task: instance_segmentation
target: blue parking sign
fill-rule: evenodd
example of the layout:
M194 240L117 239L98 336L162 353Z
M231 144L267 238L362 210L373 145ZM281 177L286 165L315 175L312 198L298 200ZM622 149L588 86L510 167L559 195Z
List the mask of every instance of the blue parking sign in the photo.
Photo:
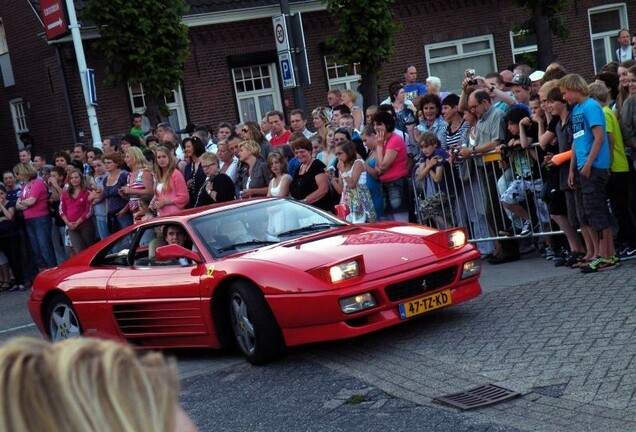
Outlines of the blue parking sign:
M284 88L291 88L296 87L296 83L292 59L289 52L280 52L279 55L279 64Z

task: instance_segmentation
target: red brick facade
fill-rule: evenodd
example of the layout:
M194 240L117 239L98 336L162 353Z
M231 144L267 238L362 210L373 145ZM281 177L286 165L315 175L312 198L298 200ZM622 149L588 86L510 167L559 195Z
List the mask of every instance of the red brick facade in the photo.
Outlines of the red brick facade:
M35 143L35 151L50 157L55 149L68 148L76 141L90 143L91 138L72 44L58 44L71 100L72 113L77 131L84 131L84 138L73 138L64 98L62 74L56 58L55 48L47 44L42 35L42 27L25 0L4 0L0 6L0 16L3 20L16 83L9 88L0 87L0 167L5 168L17 160L16 142L9 108L9 100L20 97L28 104L27 122ZM190 28L191 54L186 63L183 90L185 108L189 122L214 125L222 121L238 122L238 110L232 83L231 68L248 65L251 59L276 63L276 54L271 18L256 20ZM495 44L495 53L499 71L513 62L509 32L515 22L521 20L523 11L513 6L511 0L435 0L424 2L397 0L395 8L396 19L405 26L396 36L396 53L385 66L380 81L381 94L385 94L389 81L402 78L402 70L406 64L416 64L421 82L426 75L425 45L476 36L492 34ZM569 69L590 78L593 74L592 50L589 33L588 9L606 4L604 0L577 0L563 17L572 34L566 43L553 38L555 58ZM131 107L126 88L103 84L103 59L91 47L90 41L84 41L88 67L95 68L99 103L97 114L102 137L127 132L130 126ZM334 32L332 21L325 12L308 12L303 14L304 27L312 84L304 89L307 109L326 104L327 79L323 60L326 38ZM293 108L292 90L281 91L281 99L287 111ZM636 5L626 2L629 23L636 28Z

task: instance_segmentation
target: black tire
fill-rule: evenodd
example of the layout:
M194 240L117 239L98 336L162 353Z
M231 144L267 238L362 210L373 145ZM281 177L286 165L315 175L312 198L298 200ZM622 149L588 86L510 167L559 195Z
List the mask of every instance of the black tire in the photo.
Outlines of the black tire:
M254 286L244 281L236 281L230 288L228 305L232 330L236 344L247 361L255 365L263 365L281 356L284 346L282 333L262 293Z
M54 297L49 304L47 308L46 319L49 337L53 342L81 336L83 332L79 319L70 300L65 296L60 294Z

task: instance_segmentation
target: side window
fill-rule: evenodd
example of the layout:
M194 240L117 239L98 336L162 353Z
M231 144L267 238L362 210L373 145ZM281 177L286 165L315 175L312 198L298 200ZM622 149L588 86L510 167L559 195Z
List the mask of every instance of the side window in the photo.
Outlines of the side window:
M161 260L157 258L156 252L159 247L171 244L178 244L187 249L193 250L193 242L184 227L179 224L167 224L163 225L156 225L145 228L140 234L139 244L133 255L134 266L138 267L169 266L178 266L190 264L188 260L184 258Z
M105 266L128 267L130 266L129 257L129 253L137 231L132 231L116 241L98 255L93 264L97 266Z

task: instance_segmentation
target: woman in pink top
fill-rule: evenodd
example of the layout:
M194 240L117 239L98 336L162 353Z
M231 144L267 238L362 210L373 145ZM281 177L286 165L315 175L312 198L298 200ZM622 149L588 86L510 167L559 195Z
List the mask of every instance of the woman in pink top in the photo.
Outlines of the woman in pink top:
M69 185L62 195L60 205L60 215L66 224L71 244L75 253L79 253L90 246L95 243L95 227L92 216L92 205L89 199L90 192L87 189L85 180L81 172L77 169L73 169L69 175Z
M180 171L176 168L175 160L169 149L163 146L156 147L156 160L155 175L157 183L155 187L155 194L153 199L150 204L150 209L157 211L158 216L164 216L172 214L184 209L189 200L189 195L187 186L184 178Z
M395 120L391 114L385 111L378 111L373 117L374 128L377 134L376 157L376 170L381 181L384 201L385 215L394 221L409 222L409 196L407 150L403 139L400 135L393 133L395 129Z
M25 219L27 232L29 239L34 250L36 264L40 270L57 266L54 254L53 244L51 239L52 225L52 220L49 214L48 205L48 187L38 178L35 170L30 164L24 163L19 163L14 168L14 174L24 183L19 197L16 203L16 209L22 211Z

